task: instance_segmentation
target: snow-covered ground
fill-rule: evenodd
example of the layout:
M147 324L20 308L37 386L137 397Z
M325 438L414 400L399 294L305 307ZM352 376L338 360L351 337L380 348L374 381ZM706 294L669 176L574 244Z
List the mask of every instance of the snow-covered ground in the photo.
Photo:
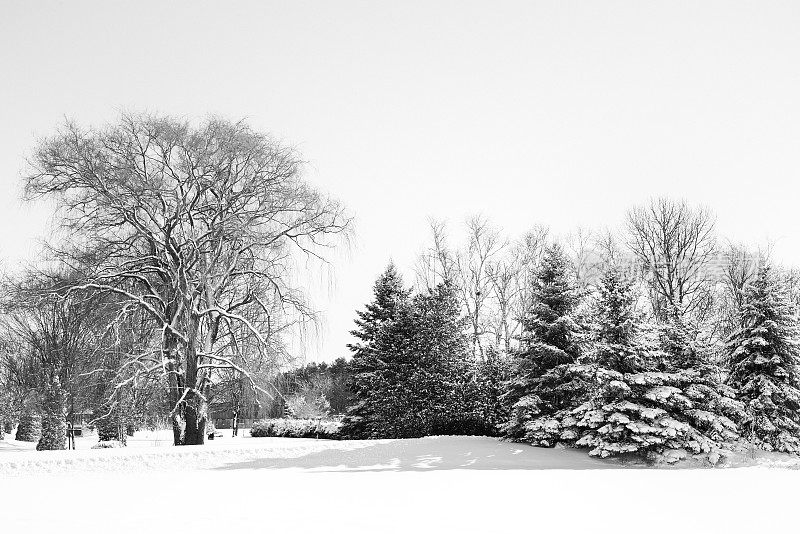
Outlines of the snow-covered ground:
M42 532L49 528L69 532L181 532L196 528L200 531L305 532L457 532L548 531L624 532L633 530L651 532L741 532L785 530L795 525L794 502L800 476L796 470L775 467L798 467L799 461L783 455L763 455L756 459L737 458L733 465L753 463L757 466L732 469L638 469L589 458L583 451L536 448L479 437L441 437L407 440L341 441L277 438L223 437L198 447L170 447L168 433L139 433L125 449L91 449L93 436L78 440L78 451L33 452L31 444L0 440L0 505L3 531Z

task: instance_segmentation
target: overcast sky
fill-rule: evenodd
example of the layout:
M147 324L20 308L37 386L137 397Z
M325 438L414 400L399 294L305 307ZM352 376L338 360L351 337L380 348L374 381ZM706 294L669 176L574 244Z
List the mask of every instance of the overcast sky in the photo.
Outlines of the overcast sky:
M88 126L115 119L118 109L158 111L194 119L217 113L232 119L248 118L253 126L297 146L309 163L308 179L346 203L356 218L356 239L350 252L335 259L335 287L314 293L326 317L323 340L310 348L309 358L330 360L345 354L354 313L369 299L373 281L391 258L408 270L427 237L427 216L444 218L457 227L467 215L480 212L515 236L539 222L562 234L577 226L617 226L630 205L664 193L707 205L717 214L720 235L752 244L774 241L777 260L800 265L798 178L800 151L800 2L669 1L433 2L297 2L29 2L0 0L0 257L8 267L32 255L47 226L46 210L20 204L19 173L37 137L50 134L66 115Z

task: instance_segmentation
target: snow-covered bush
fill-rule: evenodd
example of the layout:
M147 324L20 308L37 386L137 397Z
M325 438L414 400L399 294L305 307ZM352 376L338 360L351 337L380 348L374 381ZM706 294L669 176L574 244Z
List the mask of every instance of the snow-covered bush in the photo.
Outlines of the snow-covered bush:
M326 418L330 412L330 404L324 395L311 386L301 388L300 392L290 395L286 399L286 410L292 418L303 419L311 419Z
M119 441L115 440L109 440L105 441L101 441L91 447L93 449L121 448L126 446L125 444Z
M253 423L250 432L252 437L280 437L303 438L334 439L339 439L339 434L341 427L341 423L337 421L306 419L265 419Z

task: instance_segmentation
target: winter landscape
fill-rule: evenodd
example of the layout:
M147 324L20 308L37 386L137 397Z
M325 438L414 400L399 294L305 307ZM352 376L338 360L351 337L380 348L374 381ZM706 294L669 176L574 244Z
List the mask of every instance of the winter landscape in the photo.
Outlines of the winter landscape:
M791 530L800 457L800 234L797 221L797 155L800 144L800 6L793 3L699 2L274 2L137 4L0 1L0 100L0 384L0 529L17 532L76 531L495 532L529 530L580 532L730 532Z

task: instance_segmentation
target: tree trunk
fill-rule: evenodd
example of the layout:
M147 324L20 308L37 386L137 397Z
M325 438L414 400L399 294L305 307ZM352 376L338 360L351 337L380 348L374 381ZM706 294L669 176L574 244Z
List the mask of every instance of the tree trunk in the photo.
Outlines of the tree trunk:
M175 446L183 444L184 431L185 423L183 417L183 407L181 403L181 394L182 385L180 380L179 371L177 364L177 343L175 337L170 334L165 334L166 338L163 350L168 386L167 388L169 407L171 411L170 419L173 431L173 442Z
M205 400L195 393L191 392L186 395L184 411L185 425L184 439L182 445L201 445L205 443L205 431L207 416L207 409Z

